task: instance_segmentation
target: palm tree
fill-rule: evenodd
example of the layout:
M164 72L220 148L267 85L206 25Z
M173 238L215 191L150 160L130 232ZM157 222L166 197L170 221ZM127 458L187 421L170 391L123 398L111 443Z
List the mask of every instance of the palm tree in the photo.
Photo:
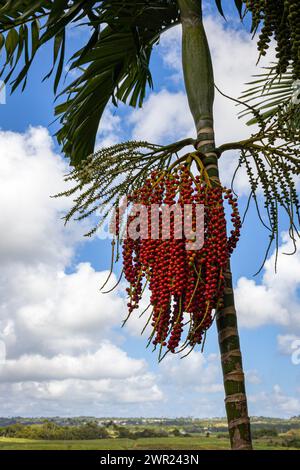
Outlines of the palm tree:
M239 166L246 165L251 187L250 197L254 198L260 216L256 195L257 185L262 184L270 225L270 247L278 233L278 205L288 212L290 233L294 239L295 219L299 206L292 177L299 169L299 161L295 152L295 138L287 135L286 125L282 120L264 116L251 104L245 103L246 108L252 112L260 127L248 140L224 144L217 149L215 145L213 118L214 86L213 69L209 47L203 25L201 0L102 0L43 0L35 3L30 0L0 1L0 47L6 50L6 59L1 73L6 83L12 81L12 92L21 84L25 88L29 70L38 50L53 39L53 66L47 77L55 72L54 89L56 95L65 63L66 32L68 27L76 22L85 23L90 29L89 41L70 59L70 68L78 70L79 76L58 95L62 102L56 106L55 112L60 122L57 138L74 169L68 178L75 179L76 187L66 193L72 195L79 188L90 187L76 201L74 208L67 216L67 220L79 211L79 219L94 212L101 197L106 201L118 201L121 194L125 194L143 182L151 169L164 166L171 156L189 144L193 144L201 157L202 163L211 181L219 184L218 160L227 149L240 150ZM93 156L97 130L104 110L108 103L122 101L132 106L142 106L148 86L152 87L152 78L149 64L152 51L163 33L178 23L182 28L182 60L187 97L196 128L196 139L186 139L164 147L146 142L131 142L100 150ZM225 389L225 402L232 449L251 449L252 445L242 362L230 266L227 265L223 305L216 313L216 317ZM269 11L258 11L262 2L234 1L241 19L249 9L253 15L253 31L259 27L261 20L268 26ZM284 72L285 57L281 47L278 73ZM285 149L275 143L278 137L289 138ZM266 31L263 29L264 41L258 45L265 52L267 48ZM114 185L115 176L126 175L122 184ZM219 12L223 17L222 0L215 0ZM294 53L294 73L299 73ZM276 21L272 23L278 29L282 22ZM147 150L147 161L140 147ZM295 22L295 12L292 12L291 24ZM285 8L286 2L276 2ZM278 18L282 12L276 9Z

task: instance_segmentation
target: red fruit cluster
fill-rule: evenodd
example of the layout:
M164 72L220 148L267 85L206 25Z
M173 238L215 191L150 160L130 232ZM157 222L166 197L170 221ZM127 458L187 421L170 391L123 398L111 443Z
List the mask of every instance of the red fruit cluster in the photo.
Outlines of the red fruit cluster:
M186 325L186 337L184 345L193 347L202 342L204 332L211 326L215 310L221 306L224 289L224 274L229 258L237 243L239 237L241 224L236 201L231 191L209 181L203 181L200 176L194 177L187 166L183 165L171 173L165 172L153 172L142 188L132 194L128 199L133 204L141 204L147 209L147 235L133 240L129 235L129 229L137 214L129 216L127 223L128 236L123 243L124 274L130 285L127 290L129 297L128 305L129 313L138 308L143 292L144 281L149 284L151 295L150 301L152 309L151 314L152 333L149 340L174 353L178 348ZM204 243L201 249L191 249L192 240L186 237L184 230L184 209L188 204L192 209L190 215L191 230L196 230L196 206L200 204L204 205ZM182 227L175 223L175 215L171 210L170 223L166 223L163 215L164 207L177 205L182 209ZM223 199L227 200L232 210L231 219L233 227L229 238L227 238ZM153 217L153 204L159 207L157 218Z

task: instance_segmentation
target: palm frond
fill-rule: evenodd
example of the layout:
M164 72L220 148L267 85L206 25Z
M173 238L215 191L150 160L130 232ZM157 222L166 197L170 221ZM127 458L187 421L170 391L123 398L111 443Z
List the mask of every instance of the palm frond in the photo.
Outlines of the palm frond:
M289 106L288 105L293 103L292 98L295 92L293 85L295 81L293 78L292 70L289 68L286 73L280 75L277 74L275 65L269 67L265 67L263 72L253 76L253 80L245 84L247 88L243 92L240 99L243 103L248 103L260 112L261 116L266 118L276 115L281 105ZM252 111L248 109L242 111L240 114L241 117L249 115ZM249 121L247 124L251 125L253 121Z
M0 74L6 83L12 80L12 91L21 85L25 88L29 71L38 50L47 42L53 39L53 65L45 79L55 73L54 88L56 93L60 82L65 63L65 46L67 30L72 24L84 23L91 29L87 44L71 58L70 70L76 69L80 75L67 86L60 95L64 94L68 97L55 108L62 127L57 134L58 140L63 146L63 150L70 159L72 164L77 164L93 152L97 132L101 117L108 102L112 99L115 105L119 99L133 106L141 106L146 93L147 86L153 86L149 65L152 49L159 39L162 32L179 21L179 13L177 2L173 0L139 1L128 0L124 1L112 0L97 1L93 0L46 0L37 2L16 0L12 1L0 2L0 48L6 49L6 59Z
M235 6L238 12L241 19L243 18L245 11L243 7L244 7L244 3L243 0L234 0ZM227 2L220 0L215 0L216 5L217 9L223 18L226 19L223 7L223 5L228 4L228 0Z
M279 243L279 236L283 221L296 250L296 240L300 234L300 204L297 185L300 173L300 128L299 123L296 119L296 112L299 117L299 97L295 94L291 94L288 102L284 104L272 94L262 97L261 93L265 92L266 81L258 80L247 94L252 97L244 102L231 98L239 104L243 104L247 109L244 114L252 113L255 117L248 124L258 123L259 131L252 134L250 138L242 141L224 144L218 149L219 154L232 149L240 150L240 157L237 168L233 177L233 182L240 168L245 167L249 179L250 191L246 214L249 208L251 200L255 201L255 205L260 221L269 232L269 240L263 265L270 251L271 247L275 244L277 255ZM270 114L263 114L265 103L268 98L273 105ZM257 98L256 86L259 91L258 96L258 102L252 101ZM260 207L261 194L263 201L263 207Z
M48 41L53 40L53 67L47 76L50 76L56 68L54 85L55 91L61 78L65 57L65 40L67 28L73 23L78 21L86 16L93 10L94 5L99 2L93 1L73 0L70 2L67 0L54 0L50 2L49 0L35 1L26 0L0 1L0 49L5 48L6 52L6 59L0 72L0 76L4 78L5 83L7 84L17 70L16 75L12 83L12 92L21 84L25 88L29 71L38 50Z

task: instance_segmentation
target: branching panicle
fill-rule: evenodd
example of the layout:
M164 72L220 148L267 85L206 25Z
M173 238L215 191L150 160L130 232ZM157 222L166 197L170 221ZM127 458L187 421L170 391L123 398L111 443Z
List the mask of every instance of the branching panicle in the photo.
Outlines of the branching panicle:
M142 186L151 172L169 167L176 157L177 152L187 145L195 144L193 139L186 139L167 146L162 146L142 141L130 141L114 145L110 147L101 149L84 161L82 165L78 166L65 177L66 182L75 182L73 187L54 196L73 196L74 205L64 218L66 223L76 215L76 220L82 220L98 211L104 210L99 213L100 219L97 225L85 235L90 236L100 228L122 198Z

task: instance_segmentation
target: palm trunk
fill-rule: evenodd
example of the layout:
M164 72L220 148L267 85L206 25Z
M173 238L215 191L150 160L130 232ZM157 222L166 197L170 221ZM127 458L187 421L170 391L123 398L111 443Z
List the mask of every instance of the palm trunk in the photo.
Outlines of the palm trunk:
M181 13L182 33L182 58L185 83L189 104L194 120L197 132L197 147L203 154L203 162L209 175L212 180L219 181L218 158L215 148L213 117L214 87L213 69L209 47L202 21L201 0L177 0ZM252 449L250 426L250 421L248 416L244 377L238 331L230 265L228 265L228 269L225 275L226 283L224 298L224 307L217 314L217 325L225 392L225 402L231 446L235 450L242 449L247 450Z

